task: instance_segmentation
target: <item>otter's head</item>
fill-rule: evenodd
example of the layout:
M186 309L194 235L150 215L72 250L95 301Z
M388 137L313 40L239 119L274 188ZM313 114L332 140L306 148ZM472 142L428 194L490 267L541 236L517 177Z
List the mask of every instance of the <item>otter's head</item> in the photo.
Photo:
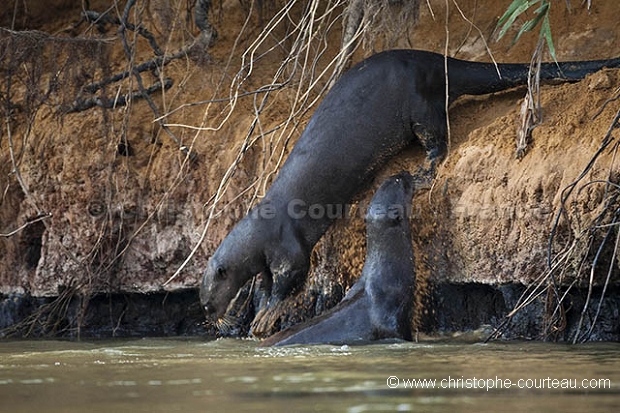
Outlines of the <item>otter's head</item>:
M375 227L382 229L400 225L401 221L408 221L411 203L414 190L414 178L408 171L403 171L390 177L384 181L373 197L369 206L365 220L369 231Z
M256 219L247 217L238 223L220 245L208 262L207 267L203 275L200 291L200 299L208 320L215 321L223 318L229 305L246 282L265 269L266 264L262 247L263 243L256 236L262 232L256 228L259 223Z

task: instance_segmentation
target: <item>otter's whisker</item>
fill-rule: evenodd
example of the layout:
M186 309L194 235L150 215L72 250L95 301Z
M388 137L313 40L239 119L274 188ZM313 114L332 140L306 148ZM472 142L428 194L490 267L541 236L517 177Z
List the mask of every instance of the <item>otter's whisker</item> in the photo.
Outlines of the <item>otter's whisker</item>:
M221 335L228 335L232 333L233 329L237 326L238 322L238 318L232 315L226 314L221 318L217 320L217 327Z

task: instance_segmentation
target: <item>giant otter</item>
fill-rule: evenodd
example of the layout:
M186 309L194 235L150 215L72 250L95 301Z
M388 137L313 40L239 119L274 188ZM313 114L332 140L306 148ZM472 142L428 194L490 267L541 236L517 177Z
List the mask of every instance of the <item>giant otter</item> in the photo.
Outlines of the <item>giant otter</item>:
M308 321L279 332L263 341L260 346L300 344L354 344L380 339L393 338L411 340L411 316L415 275L413 249L409 219L410 204L413 194L413 177L407 172L402 172L387 179L376 192L370 204L366 215L367 237L367 253L361 276L341 302L329 311Z
M427 153L429 172L446 151L446 79L443 55L415 50L393 50L376 54L355 65L336 82L316 110L265 196L232 230L210 258L201 283L200 298L208 319L220 319L239 290L248 280L260 273L268 298L254 320L255 331L267 327L269 311L281 300L303 285L309 268L310 254L314 246L335 219L333 215L310 213L313 206L341 205L346 203L367 184L387 161L415 141L419 142ZM462 95L486 94L507 89L527 82L529 65L525 64L491 64L447 58L448 102ZM553 63L544 63L541 68L540 79L574 81L605 67L620 66L620 57L611 60Z

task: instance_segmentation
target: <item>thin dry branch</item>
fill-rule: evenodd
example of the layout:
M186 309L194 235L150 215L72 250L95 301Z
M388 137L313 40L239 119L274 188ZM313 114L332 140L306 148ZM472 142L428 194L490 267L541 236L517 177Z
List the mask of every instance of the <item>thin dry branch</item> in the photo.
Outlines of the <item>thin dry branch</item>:
M594 167L601 154L606 151L614 140L613 132L620 128L620 110L614 117L599 147L577 178L562 190L560 207L553 222L548 245L548 269L527 287L515 306L486 341L499 337L505 330L514 316L520 311L542 297L545 292L552 288L555 306L548 306L548 320L563 322L563 317L557 318L557 314L564 314L563 305L570 291L581 279L580 275L587 264L588 268L588 288L585 303L580 312L580 318L572 337L573 343L588 341L593 331L600 314L612 274L616 269L616 264L620 242L618 231L620 224L619 192L620 184L612 181L612 170L608 180L595 180L579 185ZM561 217L567 217L567 202L577 188L577 195L587 187L595 184L603 184L607 188L601 204L603 209L592 221L590 225L582 230L572 238L571 242L555 255L551 253ZM606 272L602 290L594 316L590 320L586 331L582 333L583 327L589 315L598 264L608 243L611 238L616 238ZM573 281L566 287L561 287L559 280L562 280L567 272L574 272ZM600 242L596 237L599 229L607 229ZM549 328L556 329L552 323L545 329L545 334L553 333ZM588 254L594 247L595 251L593 259L589 261ZM614 159L620 143L616 142L614 146ZM576 270L570 270L576 261L579 265ZM561 332L565 326L560 326L555 332ZM585 239L586 248L579 247ZM616 189L612 192L609 188Z
M542 107L540 101L540 70L542 62L542 53L545 43L544 38L541 37L535 50L532 56L528 73L528 86L526 96L521 106L520 121L517 131L516 154L517 160L524 157L529 143L531 139L532 130L542 121Z
M187 264L205 238L214 217L221 211L216 208L229 184L229 180L250 147L257 144L263 145L264 165L271 165L273 158L277 159L276 165L262 172L257 179L264 184L255 186L256 182L251 182L243 192L251 187L255 188L250 204L261 195L269 178L279 166L288 142L295 131L296 119L312 107L318 99L308 102L319 80L329 83L329 78L325 79L327 68L317 75L313 69L328 46L322 38L326 35L324 29L332 27L335 11L342 6L343 0L324 2L313 0L306 5L300 20L293 25L291 31L285 34L284 39L291 39L292 43L281 65L276 71L270 84L260 87L266 91L259 101L254 100L254 116L245 138L234 160L224 174L215 193L206 205L208 216L197 244L184 262L164 284L169 284ZM259 53L272 38L273 33L284 22L293 18L292 11L297 6L298 0L291 0L274 15L254 41L246 49L242 55L240 69L234 77L229 90L231 98L228 113L222 122L215 127L201 126L201 130L217 130L227 121L235 108L243 86L248 83L254 71L255 64L263 58L264 53ZM261 116L265 109L269 107L271 94L290 84L296 76L298 85L288 117L273 129L279 132L266 143L264 138L269 135L263 130ZM267 47L268 53L280 49L284 42L279 40L276 46ZM317 43L324 45L316 50L313 45ZM326 67L331 68L336 59L332 60ZM268 147L278 151L264 151Z
M71 113L84 111L95 107L99 107L107 109L117 108L126 105L135 100L142 99L156 92L170 89L172 87L173 83L172 79L166 78L163 85L160 81L156 81L154 84L143 90L109 98L102 97L78 98L71 107L66 110L66 113Z
M18 233L29 226L35 223L51 217L52 216L51 212L46 214L40 215L28 221L19 227L7 233L0 233L0 237L8 238Z
M159 46L153 34L141 24L137 26L126 21L122 22L118 17L105 13L100 13L91 10L87 10L82 13L82 15L85 21L99 26L101 31L105 31L102 26L107 23L125 27L127 29L136 32L147 40L154 52L158 56L162 56L163 52Z
M559 222L566 210L566 203L579 183L584 179L588 172L592 169L600 155L605 151L614 139L612 135L613 131L620 128L620 111L618 111L615 116L611 124L598 149L594 154L586 166L574 181L562 190L560 207L554 219L548 245L548 266L551 267L551 263L553 259L552 248Z

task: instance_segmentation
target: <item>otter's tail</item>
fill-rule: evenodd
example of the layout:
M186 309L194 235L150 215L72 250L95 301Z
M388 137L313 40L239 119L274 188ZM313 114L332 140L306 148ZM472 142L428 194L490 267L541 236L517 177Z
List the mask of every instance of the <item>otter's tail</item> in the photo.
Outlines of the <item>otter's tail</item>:
M528 76L529 64L498 64L497 67L491 63L470 62L457 59L448 59L449 87L450 99L453 100L462 95L478 95L491 93L526 84ZM593 73L605 67L612 68L620 67L620 57L602 60L542 63L540 76L542 80L577 81L582 79L588 74Z

